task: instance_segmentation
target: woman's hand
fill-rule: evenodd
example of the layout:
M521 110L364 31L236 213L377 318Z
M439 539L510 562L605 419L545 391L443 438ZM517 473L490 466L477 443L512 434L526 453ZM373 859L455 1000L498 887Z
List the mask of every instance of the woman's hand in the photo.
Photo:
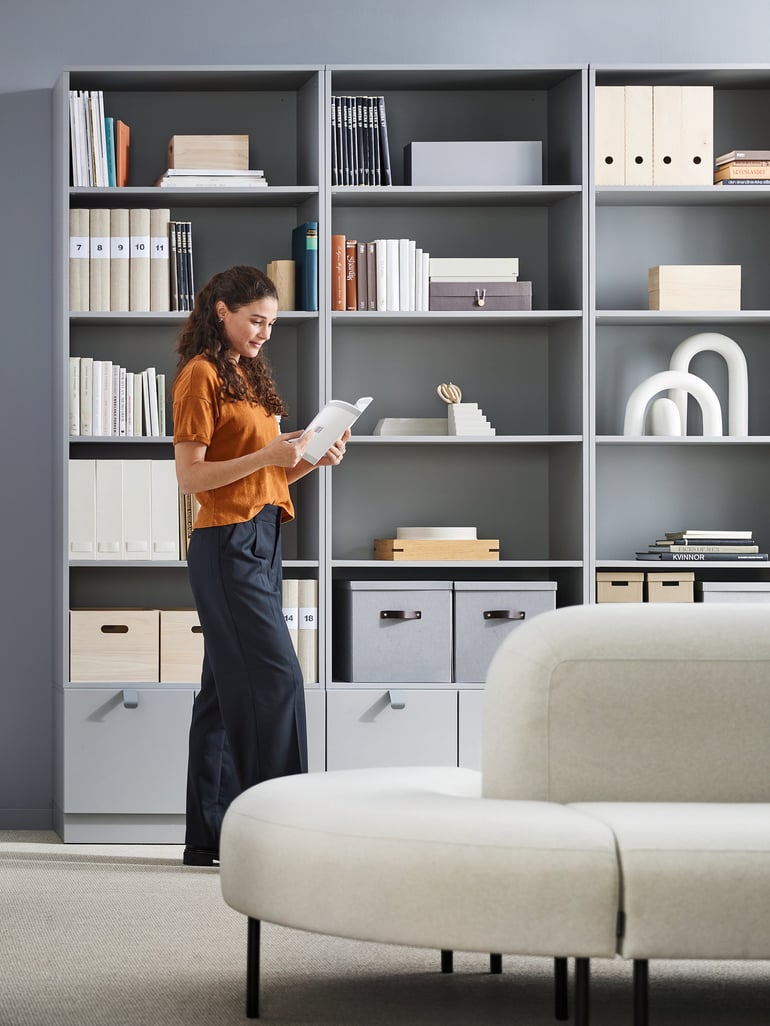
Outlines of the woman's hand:
M316 466L337 466L341 463L345 453L347 440L351 437L351 431L348 427L341 438L337 439L318 462Z
M311 436L305 431L296 431L277 436L261 450L265 460L265 465L277 466L292 469L300 463Z

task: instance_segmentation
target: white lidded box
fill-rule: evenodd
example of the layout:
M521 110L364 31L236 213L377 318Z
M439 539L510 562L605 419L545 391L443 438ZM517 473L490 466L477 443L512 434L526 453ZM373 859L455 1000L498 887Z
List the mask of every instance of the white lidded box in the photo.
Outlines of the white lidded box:
M405 184L420 186L525 186L542 184L542 143L538 141L499 140L495 141L413 141L404 147Z

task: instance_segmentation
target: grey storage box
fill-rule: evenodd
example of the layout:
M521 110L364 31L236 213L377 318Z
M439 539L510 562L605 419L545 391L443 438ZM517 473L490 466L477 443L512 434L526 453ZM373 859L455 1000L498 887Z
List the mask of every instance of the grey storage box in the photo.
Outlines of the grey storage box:
M472 310L532 310L532 281L513 281L509 282L489 281L469 282L465 281L431 282L429 284L429 310L437 310L465 311Z
M707 602L735 603L744 602L770 602L770 582L766 581L739 582L707 581L695 581L696 601Z
M452 678L452 583L448 581L335 581L333 633L333 675L335 680L363 683L450 683Z
M405 184L419 186L496 186L503 187L542 185L542 143L538 141L501 140L497 141L413 141L404 147Z
M547 581L521 581L517 582L454 582L455 682L460 683L477 683L485 681L490 661L499 646L512 630L539 614L555 608L556 583Z

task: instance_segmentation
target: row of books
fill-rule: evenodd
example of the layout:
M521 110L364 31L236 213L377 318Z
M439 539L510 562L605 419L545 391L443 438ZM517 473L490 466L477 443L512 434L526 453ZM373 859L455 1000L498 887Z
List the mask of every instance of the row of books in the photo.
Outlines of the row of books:
M181 518L179 493L174 460L150 460L71 459L69 463L69 557L74 560L174 561L180 559Z
M770 150L734 150L715 158L714 183L722 185L770 185Z
M751 530L712 530L692 529L676 532L666 532L664 537L649 545L647 549L636 553L636 558L640 560L685 561L768 561L768 553L759 551L759 545L756 541Z
M336 233L331 239L331 260L332 310L421 311L429 310L429 282L430 254L410 239L380 239L368 242L361 242Z
M392 184L392 175L385 108L385 98L381 96L338 95L332 97L331 114L331 174L332 186L384 186Z
M192 226L191 221L174 221L169 208L72 208L69 213L69 307L71 311L102 311L159 312L192 310L195 292L193 257Z
M128 181L128 165L130 141L130 127L121 120L105 115L103 90L69 90L72 183L74 187L126 186Z
M135 372L107 360L97 360L91 357L69 356L69 435L75 437L165 437L167 432L166 415L166 375L151 367Z
M314 579L299 579L283 578L282 599L283 613L296 654L302 671L304 684L318 681L318 582Z

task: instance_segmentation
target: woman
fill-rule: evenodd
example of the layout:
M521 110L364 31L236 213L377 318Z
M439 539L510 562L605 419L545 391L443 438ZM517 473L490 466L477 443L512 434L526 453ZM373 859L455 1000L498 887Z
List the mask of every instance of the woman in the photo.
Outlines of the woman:
M213 865L218 862L219 833L226 808L239 792L263 780L308 770L303 678L282 612L281 524L294 516L288 486L315 468L301 458L309 439L300 430L281 435L277 419L286 412L263 351L277 317L278 297L274 283L255 267L237 266L215 275L201 290L178 340L179 367L173 390L175 463L181 491L195 494L201 504L188 549L189 577L204 636L204 658L200 692L195 700L190 731L184 864ZM338 466L344 455L349 430L327 452L317 466Z

